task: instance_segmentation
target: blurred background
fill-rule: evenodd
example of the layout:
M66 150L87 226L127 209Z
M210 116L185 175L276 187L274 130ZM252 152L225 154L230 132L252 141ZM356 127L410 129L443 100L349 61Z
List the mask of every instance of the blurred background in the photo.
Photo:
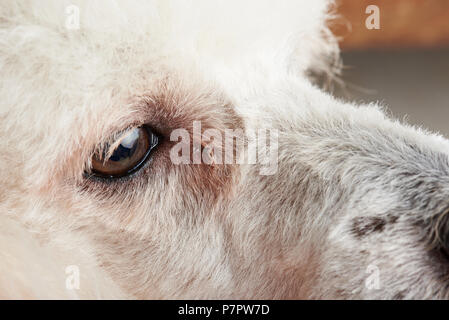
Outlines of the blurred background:
M332 30L341 40L342 55L344 67L342 75L343 85L337 84L333 90L334 94L348 100L360 102L378 101L387 108L394 117L407 120L407 122L428 128L449 138L449 0L337 0L336 12L340 17L332 22ZM375 22L375 12L366 8L371 5L377 6L379 15L379 29L368 29L366 25L367 18L371 28Z

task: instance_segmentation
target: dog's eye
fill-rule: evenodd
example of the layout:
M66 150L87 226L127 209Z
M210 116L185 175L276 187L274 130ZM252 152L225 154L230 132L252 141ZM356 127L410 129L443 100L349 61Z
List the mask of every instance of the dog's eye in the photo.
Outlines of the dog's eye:
M98 152L92 156L92 173L96 176L111 178L116 178L128 175L140 169L141 167L149 157L152 149L158 144L158 137L146 126L142 126L133 128L125 132L117 139L104 147L102 152Z

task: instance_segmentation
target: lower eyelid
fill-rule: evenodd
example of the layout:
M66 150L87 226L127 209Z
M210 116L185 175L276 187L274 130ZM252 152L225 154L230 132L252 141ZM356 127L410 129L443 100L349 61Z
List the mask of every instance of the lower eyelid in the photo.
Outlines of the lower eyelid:
M140 169L127 176L111 179L99 177L91 174L85 173L84 178L79 186L82 191L95 194L99 197L109 201L112 196L120 195L129 197L131 191L135 191L144 185L149 180L144 178L148 175L149 170L154 159L150 159L144 163Z
M97 176L91 173L85 172L84 175L85 181L88 183L98 184L111 186L114 185L124 185L128 183L135 182L141 182L137 180L145 177L149 172L152 166L156 163L160 164L161 160L161 154L165 148L164 138L158 135L158 144L150 151L151 153L147 159L134 171L127 175L121 176L122 177L110 178Z

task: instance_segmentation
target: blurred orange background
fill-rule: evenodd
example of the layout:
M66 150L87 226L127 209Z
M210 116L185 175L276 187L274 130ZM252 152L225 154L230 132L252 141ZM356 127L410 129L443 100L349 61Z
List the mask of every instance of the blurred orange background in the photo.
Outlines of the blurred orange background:
M340 17L330 25L335 34L343 38L341 45L343 50L374 48L432 47L449 45L449 0L336 0L336 12ZM364 22L370 14L365 12L368 5L375 5L379 7L380 13L380 29L367 29Z

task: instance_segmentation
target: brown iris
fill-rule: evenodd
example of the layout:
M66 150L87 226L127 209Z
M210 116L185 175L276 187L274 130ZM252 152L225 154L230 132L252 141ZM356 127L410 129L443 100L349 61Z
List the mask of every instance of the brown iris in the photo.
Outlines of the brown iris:
M146 126L141 126L130 129L119 136L116 140L103 148L103 152L94 154L92 158L92 173L97 176L112 178L125 176L134 172L141 168L150 155L151 151L158 143L158 137Z

